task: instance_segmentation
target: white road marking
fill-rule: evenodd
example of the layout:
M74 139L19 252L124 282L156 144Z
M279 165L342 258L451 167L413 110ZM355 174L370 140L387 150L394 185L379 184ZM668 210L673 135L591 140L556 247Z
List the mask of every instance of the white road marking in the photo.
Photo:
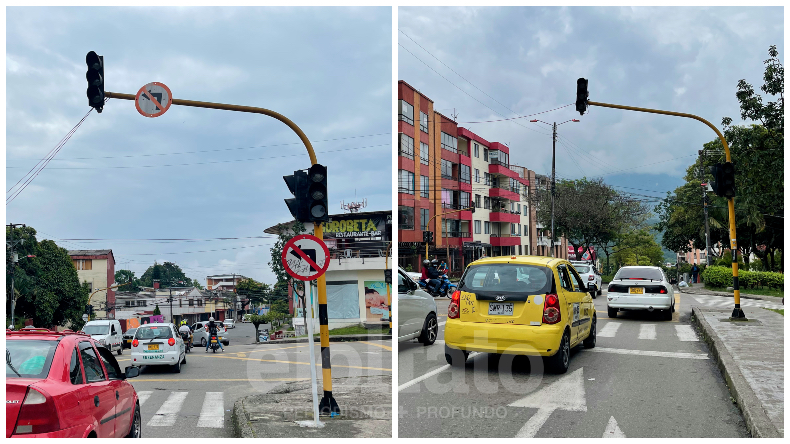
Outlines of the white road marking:
M620 429L616 421L613 416L610 419L602 437L605 438L627 438L624 434Z
M697 337L696 333L693 328L689 325L675 325L676 333L680 341L689 342L698 342L699 340Z
M137 392L138 396L139 406L140 404L141 408L146 401L151 395L153 391L139 391L141 392Z
M651 340L656 340L656 324L641 324L638 339Z
M398 387L398 391L401 391L418 383L450 368L450 363L432 371L412 380L407 382L403 384Z
M178 413L181 409L188 394L188 392L172 392L168 398L148 423L147 426L155 427L168 426L173 426L176 422Z
M531 417L517 433L516 438L533 438L552 413L554 409L545 409L541 408Z
M663 352L657 351L635 350L619 349L611 348L598 347L591 349L587 349L584 351L617 354L661 357L675 358L692 359L710 359L706 354L700 354L680 352Z
M597 332L597 337L614 337L617 331L622 324L618 322L607 322L601 330Z
M200 416L196 427L219 428L224 428L224 392L206 392Z
M582 367L570 374L562 377L549 385L509 405L509 407L539 408L537 412L531 417L517 433L516 438L533 438L555 409L570 411L578 411L583 412L587 411Z

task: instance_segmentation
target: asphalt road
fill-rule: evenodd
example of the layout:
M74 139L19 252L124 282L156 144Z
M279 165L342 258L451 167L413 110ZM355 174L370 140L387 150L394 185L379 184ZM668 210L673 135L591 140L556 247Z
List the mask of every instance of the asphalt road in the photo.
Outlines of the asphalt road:
M619 314L616 319L609 319L606 310L606 291L594 300L598 319L598 335L596 349L579 347L572 351L569 370L565 375L544 374L541 360L522 357L496 359L485 353L470 357L464 369L449 368L444 358L443 329L449 302L446 298L438 300L440 331L437 343L427 347L413 341L398 344L398 371L399 437L748 437L740 411L732 402L727 387L708 350L690 324L691 306L719 304L727 298L713 299L707 296L699 301L690 295L676 294L676 310L671 321L662 320L660 313L635 312Z
M174 373L168 368L154 366L144 367L141 375L130 380L141 400L142 428L143 437L179 438L202 437L232 437L230 418L235 400L245 396L269 392L284 383L297 380L310 380L310 360L308 344L249 345L254 335L253 324L240 324L234 329L228 330L229 345L224 352L207 353L201 348L194 348L187 355L187 365L182 365L181 373ZM391 374L392 356L390 340L364 342L331 343L330 348L333 378L363 375ZM320 345L316 342L317 376L321 387ZM129 348L121 356L117 356L122 369L129 365Z

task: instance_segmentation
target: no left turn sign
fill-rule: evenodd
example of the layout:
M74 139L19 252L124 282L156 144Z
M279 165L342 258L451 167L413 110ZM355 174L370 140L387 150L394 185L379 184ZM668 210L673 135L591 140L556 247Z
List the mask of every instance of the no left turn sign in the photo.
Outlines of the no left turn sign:
M164 84L157 82L151 82L140 89L137 94L135 100L135 104L138 111L141 115L148 117L157 117L165 113L169 108L172 103L172 94L169 88Z
M316 279L325 273L328 268L330 261L329 252L324 242L312 235L303 234L296 236L288 241L284 246L282 254L282 263L287 273L296 279L304 281L310 281Z

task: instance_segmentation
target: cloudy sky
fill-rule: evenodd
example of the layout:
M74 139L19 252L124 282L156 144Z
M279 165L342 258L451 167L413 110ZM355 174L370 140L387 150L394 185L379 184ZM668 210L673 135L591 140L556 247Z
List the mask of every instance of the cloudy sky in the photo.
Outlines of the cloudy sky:
M283 199L291 196L281 176L309 167L309 159L297 136L281 122L261 115L175 106L158 118L141 117L132 101L111 99L100 115L93 111L43 171L13 199L16 183L57 145L88 112L85 54L92 50L105 57L106 91L133 94L150 81L162 82L170 88L175 98L263 107L282 113L300 126L314 145L319 162L328 166L330 214L342 213L339 203L367 198L369 211L391 210L392 41L392 8L6 8L6 187L7 191L6 223L23 223L38 229L40 239L48 238L69 249L113 249L117 269L132 269L138 276L155 261L173 261L204 284L206 275L236 272L271 284L275 281L269 269L271 238L256 239L269 226L292 219ZM140 239L197 239L193 242L163 243ZM240 240L209 240L232 237Z
M547 175L551 170L551 126L528 121L535 118L551 123L580 118L580 123L568 122L558 127L557 176L566 178L599 177L623 191L662 196L682 184L682 177L703 144L717 137L707 126L695 120L594 107L581 118L572 106L529 118L493 123L465 123L516 117L550 110L575 102L577 77L588 78L591 101L690 113L703 117L721 129L721 117L732 117L735 124L742 124L735 94L738 80L745 79L759 92L769 45L776 45L784 63L783 7L729 8L657 8L581 7L559 8L526 7L494 8L422 8L400 7L398 11L398 76L433 100L435 109L447 116L457 112L457 122L490 141L504 142L511 147L511 162Z

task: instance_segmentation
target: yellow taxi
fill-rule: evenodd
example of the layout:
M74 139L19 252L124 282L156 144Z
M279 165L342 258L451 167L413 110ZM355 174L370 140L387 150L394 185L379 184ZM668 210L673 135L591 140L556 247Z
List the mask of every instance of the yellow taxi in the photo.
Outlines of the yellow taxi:
M563 259L534 256L501 256L481 259L470 263L451 298L445 330L445 356L448 363L455 366L463 366L470 352L543 356L550 370L564 374L569 367L570 349L582 343L587 348L595 347L596 340L596 315L590 290L570 263Z

